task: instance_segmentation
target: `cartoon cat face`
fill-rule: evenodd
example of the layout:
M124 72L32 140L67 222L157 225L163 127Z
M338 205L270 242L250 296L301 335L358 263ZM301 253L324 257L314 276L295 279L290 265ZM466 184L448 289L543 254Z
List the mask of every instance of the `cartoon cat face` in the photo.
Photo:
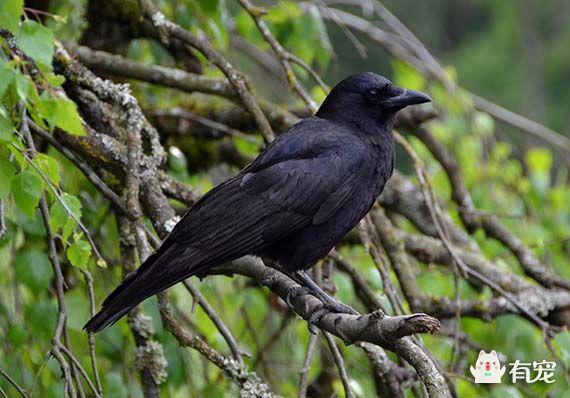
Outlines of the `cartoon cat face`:
M478 357L476 365L476 369L479 371L491 372L493 370L498 371L500 368L500 364L497 353L494 350L489 353L484 352L486 351L481 350Z
M501 378L504 374L506 370L505 366L501 367L497 354L494 350L489 353L481 350L478 357L475 367L471 366L470 369L471 373L475 379L475 383L501 383Z

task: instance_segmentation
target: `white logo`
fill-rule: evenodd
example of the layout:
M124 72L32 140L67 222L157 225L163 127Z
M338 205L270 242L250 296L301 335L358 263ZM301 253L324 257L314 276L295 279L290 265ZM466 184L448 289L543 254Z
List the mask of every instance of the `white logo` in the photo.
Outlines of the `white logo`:
M527 383L534 383L540 381L547 383L551 383L555 382L554 375L556 364L555 362L549 362L545 360L539 362L535 361L531 363L523 363L517 360L513 363L509 363L512 367L509 373L512 377L512 381L514 384L518 380L523 380ZM531 377L531 366L532 364L532 370L536 373L535 377Z
M501 377L505 374L506 369L503 365L502 369L497 354L494 350L489 353L481 350L479 354L475 369L472 365L470 368L471 373L475 379L475 383L501 383Z
M523 381L530 384L536 382L555 383L554 375L556 367L556 363L547 361L546 360L529 362L522 362L517 360L509 364L510 368L509 374L513 383L517 383L517 381ZM471 366L470 371L474 378L475 383L482 384L501 383L501 379L505 372L507 367L501 365L497 353L493 350L488 353L481 349L475 367Z

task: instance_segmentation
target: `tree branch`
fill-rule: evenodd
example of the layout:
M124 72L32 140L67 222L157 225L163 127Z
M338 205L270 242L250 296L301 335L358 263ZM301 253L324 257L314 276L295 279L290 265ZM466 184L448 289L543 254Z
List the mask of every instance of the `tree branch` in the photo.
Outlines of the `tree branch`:
M221 54L216 51L206 37L198 37L194 36L184 29L167 19L158 9L151 0L139 0L143 13L152 23L159 32L162 38L167 38L172 36L178 39L201 52L206 58L221 70L232 85L240 98L244 106L253 116L260 130L260 132L267 142L273 141L274 135L272 129L256 101L251 94L247 83L243 75L229 63Z

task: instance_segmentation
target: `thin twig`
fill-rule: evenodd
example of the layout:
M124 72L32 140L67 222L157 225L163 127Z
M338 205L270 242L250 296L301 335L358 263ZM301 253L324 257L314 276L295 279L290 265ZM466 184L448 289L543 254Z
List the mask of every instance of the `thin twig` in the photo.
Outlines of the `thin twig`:
M361 297L369 311L375 311L379 309L386 313L388 312L382 303L373 292L359 272L334 249L329 253L328 257L332 259L340 270L349 275L352 280L354 286L354 290L357 296Z
M97 363L95 348L95 339L93 334L89 332L88 338L89 350L89 354L91 362L92 371L94 376L96 389L99 396L103 396L103 390L99 374ZM89 304L90 314L93 318L96 312L96 308L94 292L93 283L93 279L91 274L88 270L84 270L83 273L85 280L87 288L87 292Z
M344 365L344 361L336 343L330 333L323 331L323 334L326 339L333 356L335 362L344 388L346 398L354 398L354 395L350 387L350 382Z
M383 288L392 308L393 314L400 315L404 313L403 307L397 293L395 287L390 278L389 273L385 265L386 262L376 245L372 241L371 234L373 223L369 220L369 216L366 216L365 220L360 224L359 231L360 237L364 247L369 254L373 262L381 277Z
M237 342L227 326L199 290L187 280L183 281L184 286L204 311L214 324L227 343L235 360L239 363L243 365L243 358Z
M48 351L45 356L45 358L35 375L32 384L29 389L29 395L32 396L36 385L39 379L41 373L49 361L51 357L52 356L50 351Z
M211 62L218 67L230 82L240 98L244 106L253 116L265 140L270 143L274 138L274 134L270 125L267 119L261 110L255 98L251 95L251 91L244 76L237 70L218 52L213 47L206 37L196 37L189 32L178 25L166 19L165 17L151 0L138 0L144 14L152 23L153 25L160 33L161 40L167 43L170 36L175 37L183 42L199 51Z
M88 164L70 149L55 139L53 135L40 128L33 120L28 119L32 132L48 142L52 146L69 159L89 180L111 203L125 215L130 216L130 212L125 208L117 194L110 188L104 182L95 171L90 168Z
M75 365L89 386L97 398L100 398L101 396L99 392L89 377L87 373L77 358L73 355L71 351L67 349L64 345L56 341L56 343L58 346L68 357Z
M470 194L464 183L461 171L458 164L442 143L438 142L428 129L422 127L410 129L411 133L418 137L429 150L445 171L452 189L451 198L457 203L460 217L467 230L472 233L481 227L487 235L495 239L505 246L518 260L525 273L546 287L556 286L570 290L570 282L556 275L545 266L520 239L503 226L496 216L489 214L480 214L475 207Z
M440 238L446 249L453 258L456 265L459 266L462 272L472 276L489 286L491 289L500 294L512 304L516 308L539 327L543 333L546 343L550 339L552 331L549 323L543 320L523 306L513 297L500 286L488 277L469 267L465 263L460 257L456 250L446 237L439 226L438 233ZM397 132L394 132L394 137L404 148L412 158L416 166L416 170L417 174L426 196L426 202L431 210L433 220L437 227L439 223L437 217L433 211L433 191L431 191L431 185L421 161L407 140Z
M76 376L75 371L75 365L72 364L71 368L61 353L60 349L61 339L67 337L66 328L67 314L64 295L64 279L57 253L54 237L51 228L50 215L49 210L44 192L42 192L39 203L48 245L48 255L55 277L56 296L58 305L58 316L55 330L53 334L51 352L59 363L63 374L64 384L64 395L74 398L78 395L73 384L73 378ZM22 118L21 133L29 148L32 158L36 156L37 152L27 121L26 112L26 108L22 107ZM33 162L31 158L21 149L13 145L35 169L41 173L50 187L49 180ZM80 394L82 394L82 387L76 378Z
M185 120L185 119L197 122L211 129L222 132L228 136L235 137L257 144L257 140L253 137L233 128L231 128L224 124L179 108L173 108L166 110L162 109L156 110L152 110L146 114L152 117L173 116Z
M297 398L305 398L306 396L308 384L308 375L310 367L311 362L314 355L316 344L318 340L318 334L314 334L310 333L306 353L301 370L299 371L300 377Z
M0 239L4 238L5 235L7 231L7 227L5 221L5 215L4 202L1 198L0 201Z
M403 24L391 14L391 19L378 7L379 14L395 32L395 34L385 32L372 22L348 12L330 7L320 3L319 8L324 18L342 26L356 30L364 34L396 57L405 60L426 76L431 77L442 83L448 90L453 91L458 89L456 83L451 80L443 68L427 50L423 44L414 37L410 37L411 32L407 29L402 29ZM489 101L474 94L466 92L473 99L475 108L485 112L500 121L515 127L544 141L560 151L567 161L570 157L570 140L559 133L547 127ZM307 9L309 7L303 4L303 8Z
M29 398L29 396L24 389L20 387L14 379L1 368L0 369L0 375L2 375L18 392L21 396L25 398Z
M291 54L283 48L283 47L273 35L262 17L266 11L258 7L256 7L248 0L238 0L242 6L254 21L259 31L265 40L270 46L279 60L288 83L291 88L305 103L314 113L318 109L316 104L298 80L290 63L291 58ZM311 69L310 67L297 58L295 58L296 62L306 68Z
M70 217L74 220L85 235L89 243L98 259L99 263L105 263L105 261L101 255L88 229L84 225L81 221L72 211L67 205L59 193L57 189L53 186L51 181L47 175L41 170L23 150L12 144L12 145L29 163L42 178L50 189L58 201L62 206Z
M179 323L175 318L171 308L170 307L166 293L163 292L158 295L159 308L164 327L175 337L181 346L193 348L200 353L203 357L225 372L228 377L241 388L245 388L247 383L257 390L259 394L267 394L265 396L269 398L278 396L271 393L267 385L261 381L256 374L247 370L243 365L239 365L235 360L226 357L219 353L200 338L189 334Z

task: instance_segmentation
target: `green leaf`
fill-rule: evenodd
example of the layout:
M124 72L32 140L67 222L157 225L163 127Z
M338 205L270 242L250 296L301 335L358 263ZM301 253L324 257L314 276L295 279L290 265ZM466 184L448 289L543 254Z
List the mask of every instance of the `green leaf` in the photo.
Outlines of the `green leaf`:
M67 243L68 240L75 228L76 224L75 220L73 220L70 216L67 221L63 227L61 238L63 242Z
M44 93L37 105L39 112L48 122L51 128L58 127L73 135L81 136L85 134L75 103L68 99L64 98L54 98Z
M42 190L42 183L40 178L35 173L28 171L23 171L13 179L11 184L13 197L16 203L20 208L29 218L33 218L35 213L35 209L39 201Z
M549 172L552 165L552 156L548 149L544 148L534 148L527 151L525 155L525 160L531 172L545 173Z
M197 2L202 10L209 16L213 17L217 17L218 15L219 1L215 0L198 0L198 2Z
M50 214L51 218L50 223L51 227L54 231L58 231L63 228L61 236L62 241L66 243L76 223L64 207L59 201L55 201L50 210ZM77 219L80 219L82 214L81 210L82 206L81 203L77 197L63 192L61 198L67 207Z
M303 15L303 11L298 4L290 1L282 1L277 3L275 7L269 8L267 13L264 18L267 22L278 24L293 20L299 18Z
M0 156L0 199L5 199L11 191L10 187L16 172L14 165L10 162L8 158Z
M425 85L425 80L422 74L410 65L404 61L398 59L394 59L391 64L394 70L394 82L401 87L416 90L422 90Z
M0 114L0 142L8 142L11 140L14 130L13 126L9 118Z
M552 155L547 148L532 148L525 153L525 160L530 172L530 179L535 190L542 195L545 195L550 185L550 171L552 164Z
M78 219L81 217L82 213L81 211L82 205L78 198L75 196L64 192L61 196L62 201L75 217ZM67 212L60 202L58 200L52 207L52 211L56 211L52 215L53 217L57 213L58 215L60 211L65 220L69 216Z
M72 265L81 269L85 270L91 254L91 247L88 242L81 239L76 239L70 247L66 251L67 257Z
M570 332L566 331L558 334L554 339L554 347L561 357L562 361L564 362L567 367L570 366Z
M187 170L188 164L186 157L182 151L176 146L171 146L168 150L168 162L169 168L175 172L182 172Z
M24 322L29 334L39 341L42 338L51 338L56 322L57 312L57 308L53 301L42 299L37 299L26 306L24 316L25 314Z
M58 162L53 158L48 155L40 153L33 159L34 164L47 176L50 182L54 185L59 185L60 179L60 171Z
M20 28L16 36L18 43L25 54L37 61L47 66L51 65L54 49L54 40L52 32L42 25L32 20L25 20L20 26Z
M9 30L13 33L17 31L20 18L23 8L23 0L2 0L0 3L0 26L5 28Z
M13 81L14 75L14 71L13 67L11 63L7 63L0 59L0 76L3 76L0 80L0 98L2 98L7 89Z
M29 249L21 252L17 254L14 260L14 267L17 280L26 285L36 292L43 291L49 287L53 274L52 268L48 258L44 253L36 249Z
M19 72L15 74L15 87L17 96L22 100L26 101L29 96L33 96L33 92L35 91L34 85L29 77Z
M65 81L65 77L60 75L56 75L56 74L50 72L45 74L45 78L48 83L53 87L58 87L62 85Z

